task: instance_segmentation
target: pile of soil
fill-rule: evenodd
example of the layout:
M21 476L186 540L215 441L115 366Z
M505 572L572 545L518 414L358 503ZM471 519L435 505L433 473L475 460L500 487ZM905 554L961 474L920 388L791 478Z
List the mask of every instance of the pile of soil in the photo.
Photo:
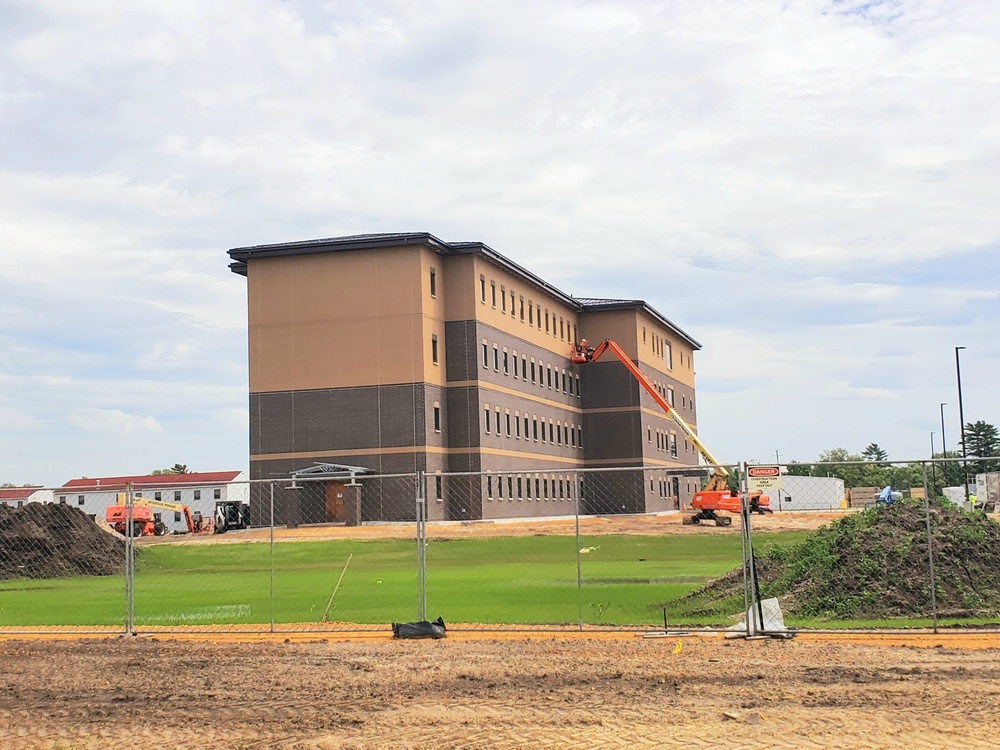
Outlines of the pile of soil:
M0 505L0 579L23 578L51 578L80 575L110 575L122 573L124 569L125 541L101 530L89 516L74 507L61 504L45 504L32 502L15 509Z
M866 510L822 527L797 546L755 546L761 597L779 597L784 612L805 617L827 619L875 619L928 616L931 611L930 584L926 515L922 502L905 501ZM944 501L930 505L936 605L941 616L992 616L1000 613L1000 526L980 512L968 512ZM722 608L742 610L743 593L742 570L737 569L686 596L691 614L717 612Z

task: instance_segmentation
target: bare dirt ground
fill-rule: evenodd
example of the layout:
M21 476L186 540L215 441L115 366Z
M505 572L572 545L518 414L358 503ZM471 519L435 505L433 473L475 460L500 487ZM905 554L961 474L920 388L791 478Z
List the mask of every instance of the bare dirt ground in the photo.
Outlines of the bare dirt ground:
M1000 725L1000 649L961 650L944 638L945 647L913 648L795 640L750 642L697 639L645 639L620 634L614 637L450 638L440 641L370 640L250 643L181 642L149 640L0 641L0 748L355 748L631 748L635 747L736 748L993 748Z
M737 516L730 527L717 527L713 524L684 526L679 513L660 515L583 517L580 521L581 535L633 534L646 535L707 534L739 534L740 521ZM546 535L571 535L575 533L575 519L560 518L499 521L429 523L426 536L430 539L446 539ZM351 538L349 539L415 538L415 526L411 524L371 524L355 527L329 524L274 529L275 541ZM751 525L756 532L814 530L843 516L846 512L782 512L769 515L755 515ZM141 538L139 543L144 545L170 543L196 544L209 543L236 543L250 541L270 541L270 529L253 529L226 533L222 535L195 535Z

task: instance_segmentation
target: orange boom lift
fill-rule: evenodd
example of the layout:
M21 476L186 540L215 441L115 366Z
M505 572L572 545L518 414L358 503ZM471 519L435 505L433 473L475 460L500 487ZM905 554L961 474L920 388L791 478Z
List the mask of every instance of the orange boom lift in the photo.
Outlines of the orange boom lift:
M697 524L711 519L718 526L731 526L732 516L719 514L719 510L729 513L740 513L740 498L738 492L727 488L729 473L702 442L694 431L680 416L619 346L608 338L595 348L588 346L585 338L573 347L570 357L571 363L583 365L596 361L607 351L611 351L667 415L675 421L695 447L699 454L712 469L706 485L693 496L692 506L696 513L686 513L683 520L684 524ZM752 493L749 499L751 512L771 513L769 496L759 493Z

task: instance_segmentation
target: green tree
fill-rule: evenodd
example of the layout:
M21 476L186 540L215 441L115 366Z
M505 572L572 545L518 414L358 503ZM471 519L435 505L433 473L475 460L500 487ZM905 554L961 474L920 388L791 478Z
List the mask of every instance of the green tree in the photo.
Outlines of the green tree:
M186 464L175 463L172 467L165 469L159 469L151 471L151 475L166 475L187 474L191 473Z
M964 433L967 457L992 458L1000 455L1000 432L997 427L984 421L980 420L974 423L965 424ZM1000 461L978 461L970 464L970 474L983 472L1000 470Z
M888 453L875 443L870 443L861 454L864 460L872 462L882 462L888 460Z
M812 476L835 477L843 480L847 488L862 486L872 486L865 479L865 468L862 464L863 460L861 455L850 453L847 449L841 448L823 450L818 457L818 464L813 466Z

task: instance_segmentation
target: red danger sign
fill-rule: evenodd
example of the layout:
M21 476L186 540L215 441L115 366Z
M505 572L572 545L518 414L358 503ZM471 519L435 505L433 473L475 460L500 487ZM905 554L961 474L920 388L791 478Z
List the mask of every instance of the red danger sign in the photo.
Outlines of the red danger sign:
M781 474L778 466L756 466L754 467L748 467L748 476L757 478L762 477L777 477Z

